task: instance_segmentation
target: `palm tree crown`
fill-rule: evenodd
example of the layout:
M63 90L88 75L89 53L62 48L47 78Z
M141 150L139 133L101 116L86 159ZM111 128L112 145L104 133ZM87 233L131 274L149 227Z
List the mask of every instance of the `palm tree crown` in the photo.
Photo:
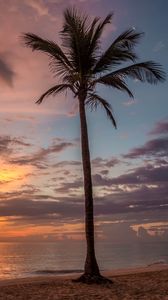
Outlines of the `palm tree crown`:
M75 97L83 93L86 105L96 109L98 105L102 106L115 127L116 127L116 122L113 115L111 105L104 99L98 95L95 90L97 85L100 84L112 87L127 93L131 98L133 95L126 83L126 78L129 77L154 84L165 79L165 74L162 70L160 65L152 61L137 62L137 56L134 51L134 47L139 41L143 33L139 33L132 29L128 29L121 34L113 41L106 51L101 53L101 46L100 39L104 29L107 24L111 23L113 14L109 14L102 22L97 16L91 23L88 17L79 13L75 8L64 10L64 18L63 29L61 32L62 48L56 43L52 41L43 39L35 34L30 33L24 34L24 41L26 45L34 50L42 51L48 55L50 59L49 65L53 73L60 78L61 82L47 90L37 101L38 105L42 102L44 98L53 95L53 96L68 89L72 91ZM118 68L121 64L130 61L132 63L123 68Z

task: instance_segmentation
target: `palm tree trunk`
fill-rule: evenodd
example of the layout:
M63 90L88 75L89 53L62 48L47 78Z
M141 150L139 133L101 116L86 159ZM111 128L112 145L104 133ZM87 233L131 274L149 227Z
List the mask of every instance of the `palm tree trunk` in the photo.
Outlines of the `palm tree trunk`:
M91 167L90 158L89 147L88 134L84 100L83 97L80 97L79 100L80 126L81 124L81 135L82 157L83 166L84 182L85 204L85 228L87 247L87 252L85 264L84 273L85 275L94 276L99 276L100 274L98 265L96 260L94 242L94 225L93 202L92 188Z

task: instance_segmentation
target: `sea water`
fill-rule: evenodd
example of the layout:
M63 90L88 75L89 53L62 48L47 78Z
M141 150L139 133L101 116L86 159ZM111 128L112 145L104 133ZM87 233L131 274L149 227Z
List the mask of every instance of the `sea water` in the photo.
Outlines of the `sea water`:
M21 278L32 276L47 275L51 275L55 274L59 275L73 273L82 272L84 264L86 248L85 250L85 242L76 242L68 241L64 242L58 241L60 242L48 243L4 243L0 243L0 279ZM157 262L168 263L168 242L154 242L123 244L112 244L104 241L96 244L96 249L97 259L101 270L109 270L134 267L141 267L156 263Z

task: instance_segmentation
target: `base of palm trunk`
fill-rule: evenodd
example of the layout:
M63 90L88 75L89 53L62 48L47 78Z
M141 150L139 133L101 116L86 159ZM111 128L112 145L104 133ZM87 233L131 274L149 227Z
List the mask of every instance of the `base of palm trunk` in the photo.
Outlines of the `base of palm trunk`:
M84 274L86 273L82 274L79 278L73 280L73 282L79 282L89 284L111 284L113 283L112 280L109 279L105 277L100 274Z

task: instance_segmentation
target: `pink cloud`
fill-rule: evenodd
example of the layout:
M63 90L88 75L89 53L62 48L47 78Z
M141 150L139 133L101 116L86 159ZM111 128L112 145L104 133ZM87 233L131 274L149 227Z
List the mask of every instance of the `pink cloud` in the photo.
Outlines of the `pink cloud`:
M42 0L24 0L24 3L28 6L32 8L39 16L47 16L45 15L49 16L49 12L48 8L44 3Z
M153 129L154 130L152 130L148 133L152 135L161 134L167 134L168 132L168 122L167 120L163 120L163 121L158 122Z

